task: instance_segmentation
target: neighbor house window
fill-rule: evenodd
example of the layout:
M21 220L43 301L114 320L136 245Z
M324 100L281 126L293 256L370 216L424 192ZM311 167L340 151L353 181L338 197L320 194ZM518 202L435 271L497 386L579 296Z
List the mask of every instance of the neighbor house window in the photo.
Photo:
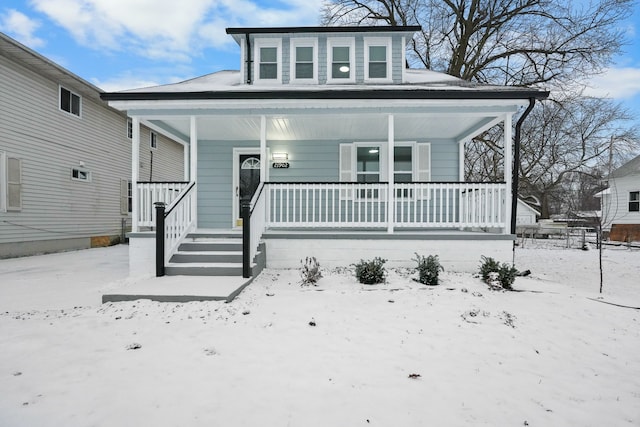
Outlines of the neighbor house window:
M121 214L126 215L132 212L132 181L125 179L121 179L120 188L120 194Z
M255 43L257 68L256 82L263 81L272 83L281 79L281 73L280 54L281 50L280 43L280 39L257 39Z
M91 172L83 168L75 167L72 170L71 176L73 180L82 181L88 182L91 181Z
M328 77L327 81L333 83L350 83L355 82L355 71L354 67L355 61L355 47L353 39L329 39L327 47L328 51Z
M6 195L7 193L6 208L7 211L18 211L22 209L22 160L17 158L7 157L6 167L7 172Z
M317 40L314 38L303 38L301 39L291 39L291 45L292 59L291 63L290 80L291 83L317 83L317 62L316 58L317 48Z
M133 119L129 118L127 120L127 137L130 139L132 139L133 135L133 125L132 120Z
M152 149L156 149L157 147L157 135L155 132L151 132L150 135L150 148Z
M629 195L629 211L632 212L640 212L640 191L636 191L634 192L630 192Z
M380 38L365 38L364 44L365 46L365 80L386 81L391 81L391 70L390 63L391 43L390 39Z
M80 117L81 113L81 97L67 89L60 87L60 105L59 103L60 109L64 111L74 115Z

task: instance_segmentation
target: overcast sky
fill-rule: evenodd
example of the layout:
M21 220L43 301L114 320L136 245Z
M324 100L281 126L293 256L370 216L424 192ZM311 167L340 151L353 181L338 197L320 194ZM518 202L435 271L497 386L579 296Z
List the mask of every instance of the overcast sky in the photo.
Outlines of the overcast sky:
M276 1L254 0L176 0L0 0L0 30L88 81L107 91L111 91L179 81L225 69L239 69L239 48L225 32L225 27L294 26L318 25L322 0L282 0ZM627 22L624 29L630 44L624 48L626 53L616 58L615 66L592 82L594 87L589 93L610 96L625 103L633 111L640 123L640 1L636 1L634 16Z

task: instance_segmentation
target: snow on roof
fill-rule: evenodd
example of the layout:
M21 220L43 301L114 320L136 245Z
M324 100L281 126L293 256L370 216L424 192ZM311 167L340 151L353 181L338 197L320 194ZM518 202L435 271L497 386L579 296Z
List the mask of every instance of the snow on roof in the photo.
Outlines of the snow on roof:
M374 84L326 85L262 84L243 84L240 72L236 70L224 70L181 82L151 87L126 90L117 93L182 93L240 91L248 92L257 91L311 91L370 90L374 89L379 90L405 90L418 89L449 90L454 91L458 90L509 91L520 91L524 88L482 85L469 82L453 76L442 73L424 69L406 69L405 74L405 84Z
M612 172L611 177L615 178L619 178L630 175L635 174L640 174L640 155L639 155Z

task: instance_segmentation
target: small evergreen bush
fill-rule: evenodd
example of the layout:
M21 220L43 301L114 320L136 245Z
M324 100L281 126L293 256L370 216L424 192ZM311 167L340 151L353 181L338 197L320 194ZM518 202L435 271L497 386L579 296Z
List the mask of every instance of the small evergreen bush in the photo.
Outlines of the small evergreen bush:
M304 263L301 259L301 272L300 272L302 280L301 285L312 285L317 286L317 282L323 277L320 271L320 265L315 257L306 257Z
M376 284L383 283L386 278L386 271L383 264L388 260L377 257L376 256L373 260L365 261L361 259L359 263L355 264L355 275L359 282L363 284Z
M437 254L436 256L432 255L425 257L415 253L416 257L414 259L418 264L416 268L419 276L418 281L423 284L427 285L434 286L439 284L439 278L438 278L440 271L444 271L444 269L440 263Z
M481 256L480 273L483 281L490 285L495 281L499 282L503 289L512 290L512 286L518 273L516 268L506 263L501 264L490 257Z

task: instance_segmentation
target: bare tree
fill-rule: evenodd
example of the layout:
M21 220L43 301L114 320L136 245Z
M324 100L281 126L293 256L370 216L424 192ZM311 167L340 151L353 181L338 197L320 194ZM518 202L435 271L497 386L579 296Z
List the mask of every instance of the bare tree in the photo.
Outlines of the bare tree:
M601 0L591 2L564 0L331 0L326 2L322 21L326 25L419 25L423 28L410 42L408 59L411 63L472 81L483 83L516 85L551 84L557 85L575 81L599 72L609 63L613 54L619 52L624 41L623 30L617 25L629 15L633 0Z

